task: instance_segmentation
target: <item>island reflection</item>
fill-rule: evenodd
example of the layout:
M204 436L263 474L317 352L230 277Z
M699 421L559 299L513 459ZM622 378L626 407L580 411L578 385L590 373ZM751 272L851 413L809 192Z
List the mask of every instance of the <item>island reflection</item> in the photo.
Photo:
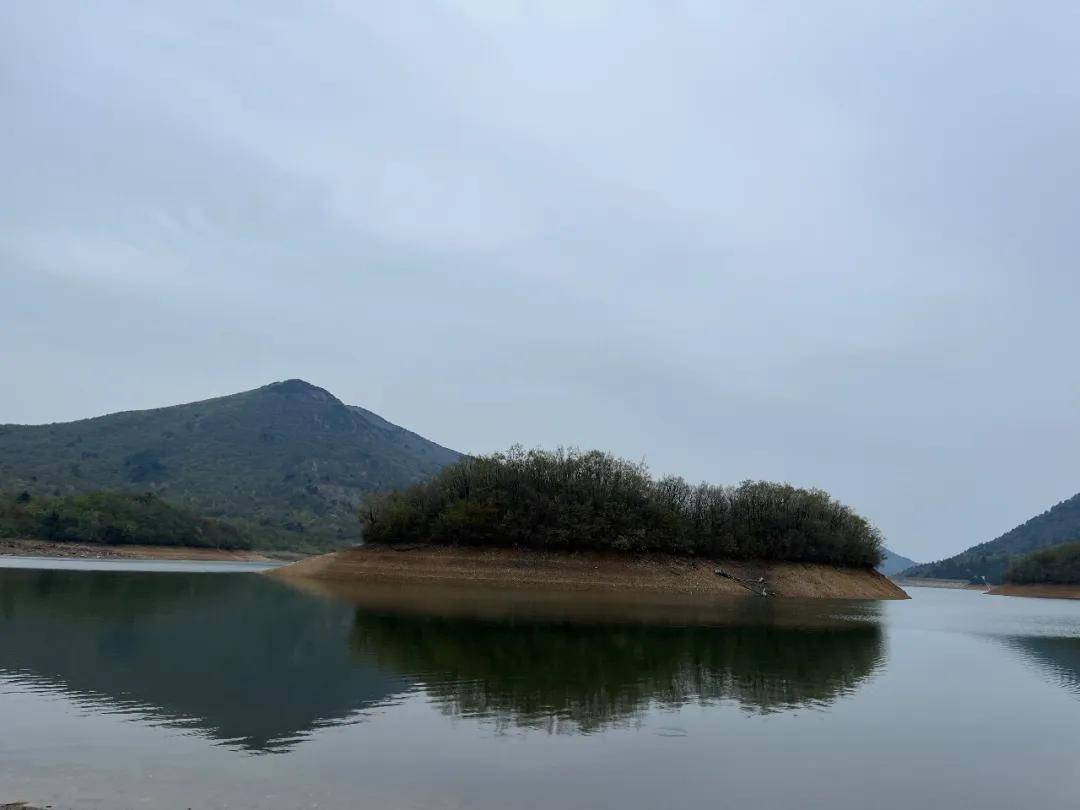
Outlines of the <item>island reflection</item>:
M420 685L442 710L450 715L491 719L500 727L544 728L558 732L589 732L639 721L650 707L672 709L691 703L734 702L748 712L767 713L828 704L853 691L884 663L885 647L877 603L734 599L712 604L638 601L632 604L600 595L523 592L486 593L452 588L368 586L361 589L323 584L310 586L357 604L351 643L356 654Z

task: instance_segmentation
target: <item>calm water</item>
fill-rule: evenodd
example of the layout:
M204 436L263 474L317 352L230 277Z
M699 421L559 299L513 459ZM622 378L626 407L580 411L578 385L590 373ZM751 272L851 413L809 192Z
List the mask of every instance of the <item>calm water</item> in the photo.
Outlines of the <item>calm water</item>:
M914 589L912 601L883 603L750 601L707 610L669 610L612 603L478 599L433 592L304 593L251 573L0 570L0 802L22 800L64 808L675 808L704 806L765 808L1076 807L1080 783L1080 603L986 597L966 591Z

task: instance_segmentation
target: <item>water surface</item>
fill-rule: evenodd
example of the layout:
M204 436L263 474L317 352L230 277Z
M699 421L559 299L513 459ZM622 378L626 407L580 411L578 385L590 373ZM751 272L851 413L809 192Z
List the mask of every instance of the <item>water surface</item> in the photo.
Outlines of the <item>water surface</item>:
M20 799L62 808L301 807L639 808L717 806L854 808L1075 806L1080 784L1080 603L987 597L967 591L915 589L909 602L742 600L701 610L526 597L472 599L432 590L370 589L363 593L304 592L254 574L0 569L0 803Z

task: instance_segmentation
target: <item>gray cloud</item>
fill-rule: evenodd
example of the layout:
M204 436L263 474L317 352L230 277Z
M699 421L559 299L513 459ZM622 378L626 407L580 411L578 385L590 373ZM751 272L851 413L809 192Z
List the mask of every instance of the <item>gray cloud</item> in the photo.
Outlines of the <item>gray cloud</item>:
M1071 3L872 4L578 3L423 3L91 4L15 0L0 8L0 170L1 422L43 422L196 399L299 375L457 449L486 452L513 443L597 445L695 479L775 478L825 487L875 519L896 549L919 558L939 557L996 534L1080 488L1076 311L1080 161L1080 59L1074 51L1080 13Z

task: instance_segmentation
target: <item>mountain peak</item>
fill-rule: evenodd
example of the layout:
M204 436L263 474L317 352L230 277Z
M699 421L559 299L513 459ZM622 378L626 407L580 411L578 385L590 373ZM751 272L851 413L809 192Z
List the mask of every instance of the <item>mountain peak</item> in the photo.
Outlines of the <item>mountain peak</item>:
M321 402L330 402L342 404L339 399L326 390L301 379L295 378L269 384L260 389L265 393L294 398L298 398Z

